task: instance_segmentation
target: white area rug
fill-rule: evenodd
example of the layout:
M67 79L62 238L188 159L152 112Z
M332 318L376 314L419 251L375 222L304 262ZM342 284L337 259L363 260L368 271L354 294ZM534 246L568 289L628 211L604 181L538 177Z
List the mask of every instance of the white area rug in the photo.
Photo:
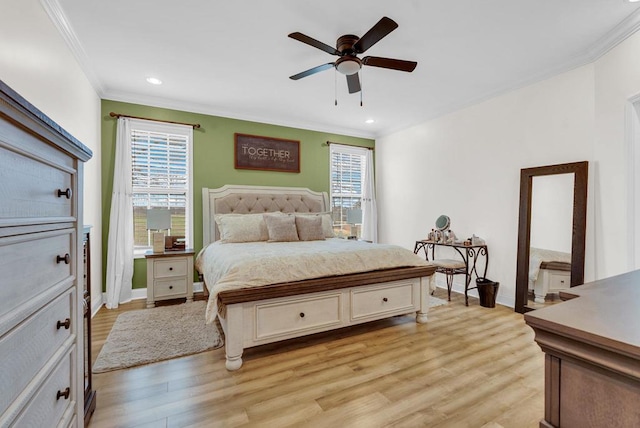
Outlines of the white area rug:
M439 306L445 305L449 302L447 300L441 299L433 296L429 296L429 308L431 308Z
M99 373L142 365L197 353L221 347L223 342L216 324L205 325L205 301L200 301L188 303L126 312L118 316L106 341L92 369L93 373Z

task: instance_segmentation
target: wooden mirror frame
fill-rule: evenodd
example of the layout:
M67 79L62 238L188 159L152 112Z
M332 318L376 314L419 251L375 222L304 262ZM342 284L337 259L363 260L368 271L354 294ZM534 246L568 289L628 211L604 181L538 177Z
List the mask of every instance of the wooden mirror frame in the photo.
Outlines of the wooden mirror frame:
M584 271L585 249L587 202L588 161L577 162L522 169L520 183L520 195L516 284L515 312L524 313L533 309L527 306L528 298L528 283L529 269L532 197L533 178L537 176L544 176L574 173L574 188L571 257L571 276L570 287L584 284Z

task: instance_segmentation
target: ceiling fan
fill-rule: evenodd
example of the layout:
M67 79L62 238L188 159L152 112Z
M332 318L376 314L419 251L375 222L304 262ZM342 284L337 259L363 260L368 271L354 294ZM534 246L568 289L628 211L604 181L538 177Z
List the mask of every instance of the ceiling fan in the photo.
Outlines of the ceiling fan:
M417 62L370 56L360 59L356 55L363 53L398 27L397 23L388 17L384 17L375 24L367 33L360 38L354 35L347 34L339 37L334 48L299 32L295 32L288 35L289 37L339 57L335 62L326 63L294 75L289 79L297 80L334 67L337 71L346 76L349 93L358 93L361 89L358 73L363 65L378 67L408 72L412 72L417 67Z

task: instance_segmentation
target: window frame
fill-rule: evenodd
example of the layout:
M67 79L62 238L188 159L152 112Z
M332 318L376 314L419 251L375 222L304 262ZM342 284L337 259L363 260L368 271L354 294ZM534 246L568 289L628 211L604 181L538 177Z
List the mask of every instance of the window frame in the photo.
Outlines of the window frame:
M187 176L185 194L185 230L186 248L193 248L193 231L194 227L193 214L193 127L186 125L175 124L137 119L131 119L130 126L131 135L128 136L131 140L134 131L150 132L177 135L186 137L186 162ZM133 186L133 140L131 143L131 151L132 197L134 193L155 193L160 194L183 193L179 190L167 188L163 189L154 189L151 192L149 188L142 188ZM136 246L134 242L133 254L134 252L134 259L144 258L146 252L152 249L152 246ZM135 189L143 190L139 192Z
M366 167L368 147L360 147L333 143L330 145L329 164L329 189L330 209L332 216L332 220L334 231L339 230L343 230L343 226L351 226L346 221L346 212L345 215L345 221L343 221L334 217L334 171L333 158L335 153L361 156L360 175L360 194L352 196L348 195L344 196L335 196L338 197L346 198L350 197L359 199L359 205L362 210L362 204L364 188L365 185L364 178ZM360 237L361 231L361 227L356 229L356 236ZM336 236L341 236L341 233L336 233ZM350 235L353 235L350 229Z

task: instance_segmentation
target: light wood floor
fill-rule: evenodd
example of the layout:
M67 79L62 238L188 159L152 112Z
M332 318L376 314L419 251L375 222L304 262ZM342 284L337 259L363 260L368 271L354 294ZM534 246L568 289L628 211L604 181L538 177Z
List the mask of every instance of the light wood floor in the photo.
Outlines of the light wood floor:
M462 297L456 294L448 305L430 309L428 324L416 324L415 317L405 316L271 345L245 350L243 367L239 371L229 372L225 369L223 349L145 366L94 375L94 386L97 391L97 407L89 427L234 427L238 426L275 427L512 427L517 428L536 427L543 416L544 358L522 316L505 307L482 308L474 298L466 308ZM144 301L138 301L110 311L102 308L92 321L94 361L118 314L128 310L144 308ZM438 290L435 295L446 298L446 291Z

